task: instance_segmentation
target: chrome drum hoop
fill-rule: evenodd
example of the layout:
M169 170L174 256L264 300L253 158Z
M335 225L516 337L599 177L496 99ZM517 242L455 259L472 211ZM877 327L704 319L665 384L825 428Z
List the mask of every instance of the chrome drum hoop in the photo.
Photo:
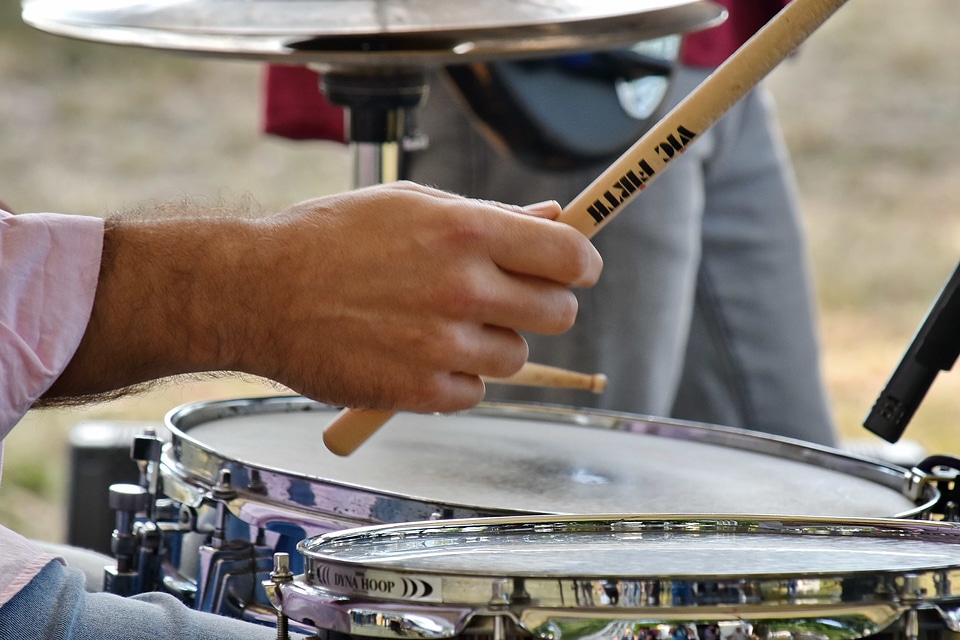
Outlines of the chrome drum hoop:
M226 505L235 516L252 525L265 528L274 522L293 522L304 529L306 537L344 528L378 523L548 513L711 513L715 511L794 515L916 518L927 517L940 496L935 485L926 482L921 472L858 457L825 447L736 429L617 413L538 405L485 403L455 416L401 414L347 461L325 451L319 434L338 409L300 397L273 397L192 404L173 410L165 420L172 437L162 453L161 472L166 495L192 507L208 499L223 470L229 470L234 494ZM413 459L381 463L396 467L373 479L351 470L364 463L367 453L394 447L401 439ZM727 459L743 455L744 478L699 479L697 470L717 455ZM761 490L752 479L750 469L761 464L771 465L787 484L771 498L753 495ZM681 455L690 469L664 481L661 473L640 469L654 458ZM252 429L260 433L246 451L223 451L235 446L231 439L242 421L256 421ZM636 451L614 465L588 456L593 448L601 458L631 447ZM428 464L449 466L416 485L417 475ZM784 497L806 491L813 504L790 506ZM208 424L223 430L222 443L211 445L206 439ZM812 471L827 489L807 487L801 473ZM287 459L294 454L306 457L300 469L288 469ZM861 495L880 493L877 505L860 506ZM480 497L467 495L482 483L493 487ZM553 444L536 439L546 433L545 440L573 439ZM489 432L502 443L484 443ZM818 507L835 496L843 502ZM674 469L683 467L677 459L668 462ZM655 449L669 446L669 456ZM544 452L510 450L540 448Z
M762 637L809 637L848 640L892 632L911 638L932 624L942 630L960 632L960 526L954 523L883 519L797 518L742 516L678 516L665 519L654 516L609 515L601 516L491 518L368 527L319 536L298 545L305 559L304 575L268 591L292 620L355 636L442 638L488 633L499 626L504 637L558 638L631 637L641 628L665 629L679 624L701 629L710 624L735 624L763 632Z

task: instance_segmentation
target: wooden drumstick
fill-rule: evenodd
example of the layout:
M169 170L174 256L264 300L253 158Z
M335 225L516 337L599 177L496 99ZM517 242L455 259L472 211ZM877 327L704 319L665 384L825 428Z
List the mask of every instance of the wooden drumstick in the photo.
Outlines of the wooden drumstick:
M669 112L638 141L625 152L566 207L558 220L569 224L591 238L679 156L702 134L718 120L848 0L793 0Z
M594 393L601 393L605 390L607 379L604 374L585 374L551 366L527 362L515 375L504 378L483 377L485 382L496 384L509 384L527 386L549 387L590 390Z
M346 456L354 451L396 413L389 410L366 410L349 408L343 410L328 424L323 434L323 441L328 450L337 455ZM589 390L595 393L601 393L606 387L607 377L602 374L586 374L534 363L528 362L515 374L504 378L483 377L484 381L492 383L579 389Z
M345 408L336 415L323 431L323 442L327 449L338 456L347 456L351 454L392 417L397 412L389 410L377 410Z
M615 216L625 205L642 191L704 132L717 121L844 4L848 0L793 0L721 65L622 155L569 204L565 207L558 220L574 227L590 239ZM327 428L327 433L334 427L337 434L330 439L337 440L352 428L365 433L350 439L355 442L349 454L394 414L380 411L379 415L353 416L347 408Z

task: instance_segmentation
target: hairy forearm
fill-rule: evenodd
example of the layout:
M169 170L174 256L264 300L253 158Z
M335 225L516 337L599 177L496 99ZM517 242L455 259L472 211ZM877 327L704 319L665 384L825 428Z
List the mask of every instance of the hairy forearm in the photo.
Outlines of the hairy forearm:
M72 361L48 393L47 398L88 397L169 376L212 371L236 371L265 378L317 400L346 406L451 412L475 404L484 393L480 376L502 377L517 372L527 357L526 343L517 331L560 333L572 324L578 303L568 286L588 286L595 282L602 263L589 241L569 226L529 215L517 208L469 200L409 183L394 183L299 203L269 217L255 219L233 212L218 212L219 217L188 215L149 222L111 221L105 234L103 265L89 326Z
M237 349L248 337L241 335L245 331L242 282L253 284L255 278L246 276L255 269L256 222L240 218L218 218L109 221L105 229L103 254L96 297L86 332L70 364L44 396L44 401L120 393L150 380L182 374L235 368L239 357Z

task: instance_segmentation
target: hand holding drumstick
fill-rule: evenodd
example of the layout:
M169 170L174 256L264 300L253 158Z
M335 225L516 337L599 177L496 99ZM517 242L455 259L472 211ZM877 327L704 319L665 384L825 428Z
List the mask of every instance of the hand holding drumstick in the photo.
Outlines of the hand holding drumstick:
M794 0L758 32L635 144L629 149L566 207L558 220L572 226L590 239L617 214L621 207L634 198L701 134L716 122L838 9L847 0ZM368 433L355 443L357 447L376 430L375 419L386 420L392 414L380 411L379 416L367 416ZM326 428L338 434L345 430L341 425L351 417L351 410L346 410Z

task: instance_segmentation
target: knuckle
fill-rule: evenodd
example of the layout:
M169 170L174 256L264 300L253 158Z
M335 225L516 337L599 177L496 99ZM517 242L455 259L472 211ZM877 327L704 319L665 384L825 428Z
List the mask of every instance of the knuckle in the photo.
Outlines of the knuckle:
M450 278L446 280L437 295L442 305L453 318L463 320L469 320L478 318L486 307L495 302L493 294L488 286L478 277L469 270L464 270L450 273Z
M423 411L434 411L439 404L443 402L444 398L444 386L440 383L438 375L429 375L424 377L420 384L411 393L409 397L410 403L416 410Z
M577 298L571 291L563 290L556 304L556 309L554 313L549 316L550 321L544 333L553 334L559 334L564 332L572 327L576 319L578 313L579 305Z
M430 350L426 355L430 362L434 362L437 369L451 370L456 368L456 363L461 362L470 352L469 342L460 327L452 323L436 331L425 347Z
M484 228L481 216L465 215L460 215L461 211L457 208L448 208L447 213L447 221L448 225L446 236L451 245L456 248L470 248L482 242L485 236Z

